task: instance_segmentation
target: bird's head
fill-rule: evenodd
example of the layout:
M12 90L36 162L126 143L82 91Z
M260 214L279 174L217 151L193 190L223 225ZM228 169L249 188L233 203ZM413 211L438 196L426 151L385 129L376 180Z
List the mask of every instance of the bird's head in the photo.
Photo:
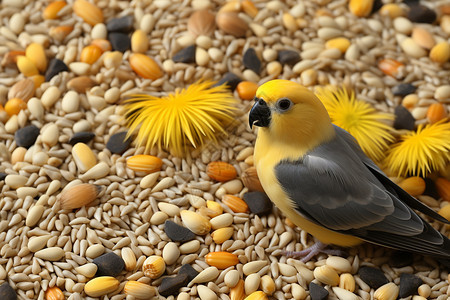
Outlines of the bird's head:
M297 83L286 80L273 80L265 83L258 88L255 98L255 103L250 112L249 117L249 121L250 127L255 126L261 127L261 131L269 135L272 140L277 140L285 142L299 141L306 142L310 139L317 139L318 135L324 139L330 138L334 133L329 116L325 108L321 102L312 91Z

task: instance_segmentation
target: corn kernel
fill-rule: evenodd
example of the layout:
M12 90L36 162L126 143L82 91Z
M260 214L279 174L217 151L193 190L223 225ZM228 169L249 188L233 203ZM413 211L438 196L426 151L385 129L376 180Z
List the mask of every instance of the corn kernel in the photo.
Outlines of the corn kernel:
M43 18L46 19L56 19L58 18L58 14L61 9L67 5L68 4L64 1L55 1L53 2L52 2L44 9L43 14Z
M6 102L4 109L9 116L15 115L19 114L20 111L27 108L27 106L26 102L19 98L13 98L9 100Z
M97 277L87 282L84 288L85 293L89 296L94 297L99 297L107 294L112 292L118 288L119 286L119 281L113 277L109 276L100 276L102 277Z
M25 56L18 56L17 59L17 66L20 72L23 74L28 77L36 75L40 74L39 73L38 69L35 64L32 60Z
M249 81L242 81L237 85L236 89L238 94L241 99L246 100L252 100L255 96L258 86L256 83Z
M149 44L149 40L145 32L144 31L139 29L135 31L132 35L131 40L131 48L133 52L140 53L144 53L148 50Z
M84 47L81 52L80 59L81 62L86 62L84 63L92 64L96 62L101 55L102 53L102 49L95 45L90 45L85 47Z

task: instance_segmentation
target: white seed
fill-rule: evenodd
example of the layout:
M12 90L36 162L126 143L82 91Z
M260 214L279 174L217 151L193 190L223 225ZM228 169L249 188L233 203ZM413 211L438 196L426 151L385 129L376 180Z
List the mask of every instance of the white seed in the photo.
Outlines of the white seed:
M162 256L167 266L175 263L179 257L180 255L180 251L176 243L172 242L168 242L164 247L162 252Z
M93 259L101 255L105 252L105 247L101 244L95 244L90 246L89 246L87 250L86 251L86 256L89 258Z
M52 147L57 144L59 136L59 129L58 125L54 123L50 123L50 125L46 126L41 134L41 141L46 144L50 147Z
M348 290L337 287L333 287L332 289L336 296L341 300L358 300L359 298L358 296Z
M180 253L183 254L188 254L197 252L200 248L200 242L197 240L194 240L187 242L179 246Z
M173 204L163 202L159 202L158 204L158 208L163 212L167 214L168 216L172 217L176 216L180 214L180 210L178 206Z
M110 168L108 164L102 161L97 164L88 170L87 172L80 176L80 179L84 181L92 179L99 179L104 177L108 175L110 171Z
M198 285L197 287L197 291L199 296L201 300L214 300L218 299L217 295L212 290L207 287L203 285Z
M342 31L336 28L326 27L325 28L321 28L317 31L318 37L322 39L327 40L338 37L342 36Z
M450 102L450 85L444 85L437 87L435 91L434 96L437 100L441 101Z
M68 91L64 96L62 100L61 106L64 112L69 113L76 112L79 110L80 100L78 93L74 91Z
M211 225L212 229L216 230L217 229L226 227L230 226L233 222L233 217L232 215L228 213L224 213L224 214L217 216L213 218L209 221Z
M25 24L25 19L22 13L16 13L12 15L9 21L9 27L15 34L19 34L22 32L23 32Z
M407 35L409 35L412 31L414 25L413 24L411 21L404 17L398 17L394 19L393 24L394 28L400 33Z
M106 102L110 104L116 103L120 98L120 89L117 87L112 87L105 92L104 97Z
M30 238L27 245L28 249L32 252L36 252L42 249L46 246L47 242L51 237L51 235L42 235L44 236L39 236Z
M245 293L246 294L248 295L256 291L260 285L261 279L260 275L258 273L254 273L247 276L244 283Z
M150 224L155 225L159 225L164 223L169 217L165 212L157 211L159 212L155 212L150 219Z
M235 270L229 270L231 271L227 272L224 278L224 281L226 285L230 288L232 288L236 286L240 279L239 271Z
M83 119L74 124L73 129L74 133L85 131L90 131L91 127L91 123L88 121L84 119Z
M43 106L48 109L52 107L56 101L60 98L61 94L60 90L55 86L49 86L42 95L41 97L41 101Z
M41 205L34 205L29 211L26 218L26 226L31 227L32 227L37 224L40 219L41 218L44 211L45 211L45 207Z
M350 262L346 259L341 257L335 256L331 256L327 258L326 263L326 264L334 269L339 273L347 273L351 271L351 266Z
M32 158L32 163L33 165L42 166L46 164L49 158L48 154L42 151L38 151L40 152L35 153Z
M76 272L88 278L93 278L96 273L98 268L96 264L92 263L87 263L87 264L80 266L76 268L75 269Z
M35 257L50 261L58 261L65 256L65 251L59 247L50 247L37 251L34 255Z
M81 76L82 75L87 75L91 67L91 65L87 63L83 62L73 62L69 64L69 69L76 74Z
M282 275L287 276L293 276L297 274L297 272L296 268L290 265L283 263L278 263L279 270Z
M106 39L107 37L107 29L105 24L103 23L98 23L93 27L91 31L91 35L92 39Z
M152 189L152 193L164 190L169 188L175 184L175 180L173 178L169 177L165 177Z
M430 296L431 292L431 287L427 284L422 284L418 289L418 294L423 297L426 298L428 298Z
M216 267L208 267L202 271L194 278L192 280L189 284L188 287L189 287L196 283L202 283L212 281L216 279L219 275L220 272L219 271Z
M15 189L16 189L25 185L28 180L28 178L22 175L8 174L5 179L5 184L9 186L10 188Z
M128 247L125 247L121 249L121 256L125 263L125 269L128 271L133 271L135 268L137 263L136 256L132 250L132 249Z
M221 62L223 58L223 52L216 48L209 48L208 51L209 57L215 62Z
M246 276L247 275L258 272L259 271L265 266L269 263L265 260L258 260L256 261L252 261L245 264L244 264L243 268L243 272Z
M33 198L37 196L39 192L37 188L31 187L20 187L16 190L18 198L23 199L25 199L25 197L30 196Z
M405 38L401 43L400 45L403 51L407 54L415 58L419 58L423 57L427 55L427 51L421 47L411 38Z
M197 47L196 49L195 58L197 65L202 66L206 66L208 63L210 58L206 50L202 49L204 48Z

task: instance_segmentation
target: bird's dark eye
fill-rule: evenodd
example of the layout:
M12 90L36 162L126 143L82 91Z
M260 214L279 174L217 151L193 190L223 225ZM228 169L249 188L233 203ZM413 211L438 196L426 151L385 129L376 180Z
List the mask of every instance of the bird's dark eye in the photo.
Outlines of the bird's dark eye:
M285 111L289 109L292 105L292 101L286 98L285 98L278 100L277 105L277 106L280 110Z

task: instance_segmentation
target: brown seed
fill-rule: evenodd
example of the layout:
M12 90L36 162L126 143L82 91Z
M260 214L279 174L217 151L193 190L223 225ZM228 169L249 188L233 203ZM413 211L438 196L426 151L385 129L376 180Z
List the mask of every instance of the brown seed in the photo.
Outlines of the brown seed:
M206 255L205 258L206 263L210 265L210 266L214 266L218 268L219 269L225 269L231 266L233 266L240 262L239 261L238 256L232 253L221 251L217 252L211 252Z
M139 53L134 53L130 55L129 60L130 65L134 72L135 72L142 77L148 79L155 80L163 76L163 72L157 63L151 58L143 54Z
M161 159L155 156L149 155L145 155L141 154L143 155L135 155L131 157L127 160L127 167L135 171L143 172L144 173L149 174L155 172L160 171L163 163Z
M244 280L240 279L236 286L230 289L230 295L229 293L230 299L231 300L244 300L245 296L245 289L244 291L245 284Z
M10 89L8 93L8 99L17 98L21 99L26 102L27 101L32 97L33 97L35 92L35 88L33 80L27 78L19 81L13 85Z
M251 17L254 18L258 14L258 10L255 5L251 0L245 0L241 2L242 10Z
M101 187L96 185L84 183L85 184L79 184L64 190L61 194L59 201L62 209L75 209L87 205L96 199L101 190Z
M19 56L25 56L25 51L19 50L13 50L8 52L7 52L4 56L1 62L1 64L3 67L15 65L17 62L18 55Z
M248 29L248 24L244 20L240 18L236 12L221 12L217 14L216 19L217 26L226 33L232 35L236 37L244 37Z
M436 42L433 36L429 31L424 28L420 27L414 27L412 33L412 39L420 46L426 49L431 49L436 43Z
M257 172L255 167L249 167L242 173L241 178L244 185L246 187L251 191L257 191L264 192L264 190L262 186L258 177Z
M95 5L85 0L76 0L74 4L73 5L73 11L87 23L93 26L99 23L103 23L104 19L102 11Z
M64 1L55 1L53 2L52 2L44 9L43 14L43 18L46 19L56 19L58 18L58 14L61 9L67 5L68 4Z
M104 39L95 39L91 42L91 46L92 45L96 46L101 49L101 52L104 52L112 50L112 48L111 44L108 40Z
M222 198L222 202L228 206L233 212L238 213L244 213L248 211L248 206L246 202L242 199L238 197L231 195L224 195Z
M415 197L421 195L425 191L426 185L424 180L420 177L414 176L415 177L410 177L405 179L399 183L399 186L411 195Z
M215 180L223 182L228 181L233 179L237 177L237 172L233 165L230 164L225 162L219 161L213 161L215 162L210 162L207 166L206 172L210 178L214 179Z
M214 32L216 24L215 18L213 14L206 9L202 9L195 12L191 15L188 21L188 29L190 33L196 37L202 35L207 36L211 36Z
M436 187L440 196L441 196L443 200L448 201L450 202L450 181L444 178L440 177L435 181Z
M52 27L49 32L49 36L53 37L52 38L60 43L63 42L66 37L72 32L74 27L73 26L69 26L64 25L60 26Z
M447 113L446 108L442 103L437 102L430 105L427 112L427 118L430 124L433 124L447 117Z
M67 82L67 88L75 91L79 93L85 93L97 84L94 80L87 76L79 76L81 77L76 77L72 79Z
M398 61L392 59L386 58L388 59L383 59L378 62L378 67L381 71L387 75L391 76L398 79L402 78L405 74L405 68L404 64Z

